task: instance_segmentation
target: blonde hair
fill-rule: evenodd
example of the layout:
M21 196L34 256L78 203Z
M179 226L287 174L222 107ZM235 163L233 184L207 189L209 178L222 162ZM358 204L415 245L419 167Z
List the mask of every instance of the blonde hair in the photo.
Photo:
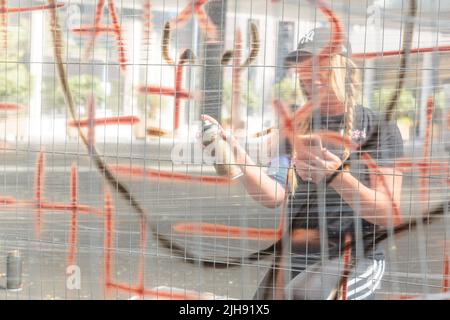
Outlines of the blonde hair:
M356 65L352 60L342 55L335 55L328 58L329 62L330 74L329 78L331 87L337 98L341 102L345 105L345 119L344 136L351 140L351 136L353 128L354 114L354 109L360 98L361 86L360 74ZM296 129L296 134L307 134L311 132L311 118L304 122ZM291 190L294 191L298 184L294 170L291 169L289 173L291 184ZM350 156L350 150L348 146L345 146L342 161L345 162ZM348 170L348 165L345 165L343 169ZM304 89L301 90L306 94Z

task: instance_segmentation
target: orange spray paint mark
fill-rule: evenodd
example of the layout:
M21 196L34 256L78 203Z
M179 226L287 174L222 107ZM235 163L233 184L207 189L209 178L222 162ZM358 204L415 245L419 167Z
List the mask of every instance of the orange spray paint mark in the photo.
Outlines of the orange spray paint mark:
M350 273L350 267L351 253L352 249L351 244L352 238L350 234L346 234L345 239L344 261L344 266L342 282L341 289L341 296L342 300L347 300L347 289L348 277Z
M191 0L190 2L170 23L171 29L180 28L187 24L190 18L195 14L198 20L199 26L202 31L206 36L208 40L216 40L218 36L218 32L215 24L211 21L207 15L204 10L204 6L209 0L195 0L194 4Z
M71 199L71 203L73 207L71 214L71 227L69 237L69 246L68 261L68 265L73 265L75 261L76 250L77 238L77 214L78 192L78 183L77 168L74 163L71 168L70 185Z
M97 36L101 33L107 31L111 31L114 35L116 40L116 44L118 55L118 60L121 72L126 72L127 56L126 58L125 46L121 28L116 8L114 4L114 0L108 0L108 9L111 20L111 26L103 26L100 24L105 3L105 0L98 0L95 13L94 19L94 23L92 27L86 26L81 27L83 28L74 28L72 31L81 35L83 35L87 33L91 34L92 38L88 43L85 48L84 56L84 60L87 60L90 56L94 47Z
M44 170L45 160L44 153L40 150L37 160L36 164L35 185L35 192L36 210L35 208L36 219L35 230L37 235L40 236L41 230L41 209L42 199L44 180Z
M113 233L113 228L114 226L112 213L113 211L113 206L111 197L110 193L106 190L104 197L105 205L104 203L105 217L105 236L104 245L105 249L104 256L104 274L106 289L108 289L108 287L111 283L111 264Z
M443 275L442 288L442 292L445 293L449 292L450 284L450 262L447 249L448 247L448 241L444 241L444 251L443 258L444 256L443 265Z
M140 121L138 117L134 116L113 116L115 117L98 118L94 119L94 125L97 126L118 125L132 125L137 123ZM69 122L69 126L74 127L88 127L89 125L89 119L84 119L86 120L71 121Z
M87 36L98 35L104 33L114 33L118 31L118 30L111 26L103 26L101 25L97 26L83 25L83 26L71 28L71 31L81 37L83 36Z
M431 132L432 124L432 119L434 107L434 100L430 96L427 101L426 118L426 125L424 145L423 152L423 161L425 162L429 161L430 157ZM423 167L420 169L421 173L420 183L421 187L421 199L424 205L428 198L430 172L428 167Z
M173 123L174 130L178 130L180 122L181 106L181 98L179 94L177 93L185 91L182 87L183 75L183 66L182 64L178 64L175 68L175 90L174 111L174 125Z
M145 46L149 46L150 42L151 30L152 26L151 21L152 17L151 12L151 1L149 0L144 0L143 7L143 43Z
M240 128L240 116L241 94L241 76L242 70L241 66L242 50L242 34L239 28L235 31L235 44L232 67L232 100L231 109L233 121L233 129L235 130Z
M34 11L39 11L53 9L57 9L65 6L65 4L61 3L57 3L59 4L53 4L43 5L24 7L18 7L14 8L8 7L3 7L3 5L0 9L0 13L22 13Z
M2 102L4 103L0 103L0 110L12 111L22 109L24 108L24 106L20 104L12 103L8 103Z
M155 94L163 96L170 96L175 97L179 99L192 99L195 97L188 92L182 89L178 90L176 90L173 88L164 87L150 86L140 86L137 91L141 94Z
M355 53L350 57L353 59L366 59L383 57L403 55L407 53L405 50L390 50L392 51L372 52ZM417 48L413 48L408 52L411 54L423 53L436 52L446 52L450 51L450 46L446 45L445 46L427 47Z
M5 0L0 0L0 12L1 10L0 17L0 23L2 38L2 45L4 50L8 49L7 48L7 5L6 7L7 1Z
M147 178L155 178L159 180L163 180L179 182L188 182L209 184L213 184L224 185L236 183L234 180L230 180L229 178L220 176L194 175L169 171L165 171L139 167L137 166L130 166L112 165L114 166L109 166L110 170L120 175L124 175L133 177L138 178L146 177Z
M0 29L2 46L5 51L7 47L7 38L8 14L13 13L22 13L34 11L39 11L51 9L60 8L64 6L64 4L55 4L43 5L23 7L19 7L13 8L7 7L7 0L0 0Z
M93 96L90 96L87 103L88 103L87 113L87 123L88 131L87 135L89 154L92 154L95 147L95 126L96 122L95 115L96 117L95 106L95 101ZM81 124L79 121L78 125L81 126Z
M113 28L117 30L115 33L117 46L118 48L119 62L121 70L124 72L126 71L126 65L127 61L124 42L116 9L114 5L114 1L113 0L109 0L108 4L109 12L111 17Z
M100 22L102 17L103 9L105 2L105 0L98 0L95 13L93 29L96 29L100 27ZM91 38L89 42L87 44L85 48L84 55L84 60L87 60L91 53L95 45L96 40L98 33L96 32L91 34Z

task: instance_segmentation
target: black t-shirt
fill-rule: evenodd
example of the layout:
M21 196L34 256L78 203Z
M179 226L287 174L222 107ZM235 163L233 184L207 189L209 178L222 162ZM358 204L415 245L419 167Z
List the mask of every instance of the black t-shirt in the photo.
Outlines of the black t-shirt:
M355 221L361 226L362 236L366 239L364 244L366 248L370 246L370 235L377 231L377 227L364 219L356 218L353 210L332 187L327 187L324 181L321 185L322 192L319 196L316 183L306 182L297 176L298 185L293 196L291 192L288 205L293 230L297 228L306 228L310 229L319 228L319 207L324 211L329 243L329 255L339 254L339 248L343 243L345 234L350 232L355 240ZM355 109L352 136L352 141L360 146L360 150L352 152L348 162L350 166L350 173L366 186L370 188L369 172L367 166L360 157L363 152L367 152L375 161L378 166L393 167L396 158L403 156L403 141L399 130L395 122L386 123L381 115L367 108L358 105ZM344 125L344 115L334 116L328 116L320 115L320 121L315 122L317 130L326 130L342 132ZM323 144L326 149L342 158L343 147ZM279 180L279 175L274 175L275 179ZM322 202L317 201L321 195Z

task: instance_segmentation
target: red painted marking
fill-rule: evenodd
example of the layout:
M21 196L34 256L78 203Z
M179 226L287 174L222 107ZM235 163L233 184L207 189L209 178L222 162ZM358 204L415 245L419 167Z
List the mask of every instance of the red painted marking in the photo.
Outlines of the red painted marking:
M121 71L124 72L126 71L126 66L127 60L126 56L124 40L122 35L122 31L114 2L114 0L108 0L108 9L111 20L112 26L105 26L112 31L115 36L118 55L118 60ZM98 0L95 13L94 20L94 24L91 31L92 37L91 41L87 44L85 48L84 59L88 59L92 51L95 44L96 39L101 30L102 26L100 24L101 19L104 8L105 0ZM84 25L83 29L91 29ZM79 30L78 29L79 33L83 30Z
M391 50L393 51L371 52L355 53L350 56L354 59L365 59L381 57L394 56L406 54L406 50ZM428 47L420 48L414 48L410 50L411 55L412 54L420 53L437 52L446 52L450 51L450 46L445 46Z
M95 100L93 96L90 96L87 102L88 106L87 111L87 123L88 131L87 135L89 154L92 154L95 147Z
M120 68L124 73L126 70L126 66L127 60L125 52L125 47L121 29L120 26L119 19L114 4L114 0L109 0L108 4L109 12L111 17L113 28L118 30L115 33L118 50Z
M96 117L95 121L94 125L97 126L118 125L131 125L135 124L140 121L138 117L134 116L113 116L115 117L97 118ZM69 122L69 126L74 127L89 127L89 119L85 119L83 120L71 121Z
M2 41L3 49L6 50L7 46L7 4L6 6L7 2L6 0L0 0L0 9L1 13L0 14L0 18L1 22L0 22L2 37Z
M186 91L181 89L179 91L173 88L164 87L150 86L140 86L137 91L141 94L156 94L164 96L172 96L179 99L192 99L195 97L190 94L190 93Z
M444 265L444 269L443 278L444 276L443 283L443 291L444 293L449 292L450 285L449 287L450 278L449 273L450 275L450 263L448 255L445 255Z
M143 7L143 43L144 45L148 45L150 41L151 31L152 26L151 21L152 17L151 12L151 1L149 0L144 0Z
M71 203L73 207L71 215L71 227L69 237L69 250L68 257L67 262L68 260L68 265L73 265L75 261L76 250L77 238L77 210L78 196L77 192L78 184L77 169L75 164L73 164L71 170L70 184L71 188Z
M449 165L447 161L432 160L428 161L423 159L417 159L417 160L409 158L403 158L401 159L395 159L395 167L402 170L403 172L408 171L412 171L418 169L425 168L437 174L442 174L442 172L449 172Z
M140 221L140 226L141 236L140 240L141 256L139 271L139 275L138 286L132 286L127 284L117 283L113 281L112 272L112 262L113 254L112 252L114 228L113 212L114 208L109 191L105 191L105 212L104 217L105 221L104 260L104 269L105 287L108 294L113 289L115 289L129 293L135 294L141 297L146 297L168 299L178 299L176 300L185 299L194 300L198 299L198 295L182 293L181 294L151 289L145 289L144 284L144 262L145 264L144 256L146 237L146 223L145 219Z
M6 111L13 110L17 110L23 108L24 108L24 106L20 104L12 103L7 103L3 102L1 103L0 104L0 110L8 110Z
M67 204L55 202L49 202L41 201L39 202L35 200L31 201L23 200L17 200L15 197L5 196L0 198L0 205L5 206L1 209L4 210L10 207L13 209L19 206L25 208L38 209L42 212L49 211L68 211L77 210L78 213L87 214L93 214L99 216L103 216L103 211L86 205L79 205Z
M236 182L225 177L219 176L192 175L181 173L168 171L164 171L147 168L144 168L136 166L128 166L114 165L109 167L109 169L117 174L140 178L144 177L151 178L156 178L160 180L174 181L181 182L194 182L208 184L231 184Z
M447 116L447 124L448 128L446 129L450 129L450 111Z
M434 101L430 96L427 101L426 118L426 127L424 144L423 155L423 161L426 162L429 160L430 156L431 132L433 111L434 107ZM422 176L420 177L421 193L421 200L424 204L428 198L430 173L427 167L421 167L420 170Z
M72 32L79 35L80 36L87 36L98 35L102 33L114 33L118 31L117 29L111 26L105 26L99 25L101 26L95 26L87 25L85 26L75 27L71 29Z
M98 216L102 216L103 214L104 213L100 210L86 205L79 205L79 204L75 206L72 204L57 203L53 203L41 202L39 206L36 202L30 205L38 208L42 211L70 211L75 210L79 213L88 214L94 214ZM28 203L25 203L25 205L29 205Z
M449 288L450 288L449 284L450 280L450 262L447 249L448 247L448 241L445 241L444 244L444 253L443 272L442 292L445 293L449 292Z
M429 97L427 101L426 118L426 131L425 136L424 149L423 154L424 160L428 159L430 155L430 151L431 135L432 119L434 107L434 101L432 97Z
M345 239L344 261L343 282L342 280L341 294L342 300L347 300L347 290L348 276L350 272L350 265L351 253L352 249L351 244L352 238L350 234L346 234Z
M104 245L105 249L104 254L104 275L106 286L106 290L108 287L111 283L111 262L112 252L113 230L114 224L112 215L113 207L111 196L108 190L105 193L104 199L105 203L104 207L105 211L105 236Z
M35 211L36 215L36 219L35 230L37 235L40 236L41 230L41 209L43 189L44 179L44 166L45 160L44 153L40 150L37 160L36 164L35 185L35 193L36 209Z
M241 74L242 70L241 66L242 50L242 35L240 29L238 28L235 34L235 44L232 67L232 96L231 115L234 119L233 124L233 129L239 129L240 124L240 120L241 90Z
M280 117L281 123L281 129L286 131L286 136L292 136L294 130L290 112L287 106L279 100L274 100L272 105L273 105L275 111L278 115Z
M95 13L94 19L94 23L93 28L95 29L99 27L100 27L100 23L102 16L105 0L98 0ZM87 60L91 53L95 44L98 33L93 33L92 36L91 40L86 44L84 55L84 59Z
M216 40L218 36L217 28L214 24L209 18L205 12L203 7L209 0L195 0L195 2L190 1L190 2L170 23L171 29L180 28L187 24L187 23L194 14L195 13L199 23L199 27L209 40Z
M175 232L206 236L210 236L218 238L243 239L258 240L266 240L275 241L279 239L281 235L281 228L275 229L249 228L206 223L176 223L172 228Z
M191 3L185 7L174 19L170 21L170 28L172 29L181 28L185 26L191 18L194 11L193 9L192 3Z
M17 202L16 198L9 196L0 196L0 205L13 205L18 203L18 200Z
M218 36L218 32L216 27L215 25L209 18L205 12L202 5L207 2L199 0L195 6L195 13L197 17L199 24L200 29L201 29L208 39L212 40L216 40ZM199 3L204 2L203 4Z
M339 19L335 13L328 7L324 1L320 0L308 0L312 3L316 3L319 8L328 18L330 23L331 31L332 36L328 45L328 46L324 47L319 55L320 58L326 58L339 52L340 52L343 39L343 29Z
M198 294L179 293L169 292L161 290L151 289L143 289L139 287L135 286L131 286L126 284L114 283L108 283L107 286L109 290L116 289L130 293L138 295L140 297L148 297L156 299L180 300L198 300L199 296Z
M179 94L177 94L183 90L182 86L183 74L183 66L182 64L178 64L175 68L175 92L176 92L174 104L174 130L177 130L179 127L180 118L181 106L181 99Z
M50 10L48 9L60 8L66 5L62 3L58 3L56 4L42 5L26 7L9 8L5 8L5 7L0 8L0 13L21 13L35 11ZM1 0L5 2L7 1L5 0Z

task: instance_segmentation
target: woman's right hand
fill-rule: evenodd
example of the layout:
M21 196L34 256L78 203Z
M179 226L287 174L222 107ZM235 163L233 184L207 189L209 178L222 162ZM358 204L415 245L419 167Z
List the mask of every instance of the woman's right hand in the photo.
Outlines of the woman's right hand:
M217 120L210 116L205 114L202 114L201 116L201 120L204 122L208 121L212 123L218 127L219 133L224 140L227 141L228 136L223 128L219 123Z

